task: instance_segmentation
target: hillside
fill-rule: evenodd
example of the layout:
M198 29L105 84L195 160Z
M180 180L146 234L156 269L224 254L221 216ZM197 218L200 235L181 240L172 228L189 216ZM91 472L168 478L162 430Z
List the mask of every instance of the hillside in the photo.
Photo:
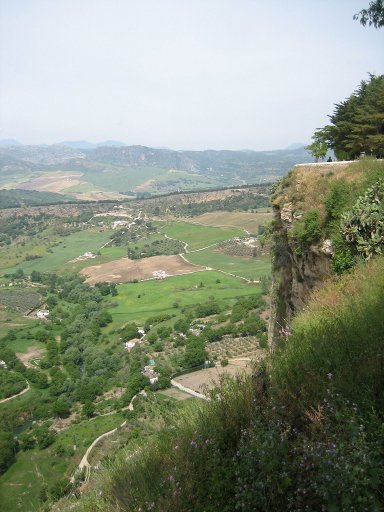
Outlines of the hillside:
M62 203L71 199L70 197L60 194L49 192L41 192L30 190L21 190L17 189L9 190L0 189L0 209L15 208L20 208L32 206L48 205L58 203Z
M277 348L270 357L255 366L252 376L243 376L234 381L222 381L210 395L210 401L190 403L183 413L173 416L158 435L116 452L106 460L97 478L82 497L61 501L53 510L102 511L196 511L207 512L313 510L378 511L383 509L381 482L384 466L381 447L384 440L382 427L384 319L384 261L382 251L383 188L382 184L383 162L367 160L336 166L297 167L275 189L274 203L276 212L274 262L274 282L275 324L273 342Z
M176 151L168 149L159 149L142 146L116 146L112 141L104 146L90 147L80 141L79 144L67 143L48 146L29 146L21 145L0 147L0 186L7 189L14 188L55 192L71 195L74 199L87 200L112 199L153 194L161 194L185 190L194 190L259 183L271 182L282 176L296 163L311 160L309 153L302 148L271 151Z

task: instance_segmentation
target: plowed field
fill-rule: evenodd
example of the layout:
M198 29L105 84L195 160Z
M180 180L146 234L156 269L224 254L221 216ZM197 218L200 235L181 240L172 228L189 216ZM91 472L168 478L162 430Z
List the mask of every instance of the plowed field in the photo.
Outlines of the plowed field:
M100 265L96 265L84 268L80 273L87 277L86 282L90 284L94 284L98 282L107 282L120 283L129 282L135 280L141 280L153 278L153 272L164 271L166 275L171 276L200 271L203 267L191 264L182 259L179 255L173 255L169 256L157 256L135 260L124 258Z

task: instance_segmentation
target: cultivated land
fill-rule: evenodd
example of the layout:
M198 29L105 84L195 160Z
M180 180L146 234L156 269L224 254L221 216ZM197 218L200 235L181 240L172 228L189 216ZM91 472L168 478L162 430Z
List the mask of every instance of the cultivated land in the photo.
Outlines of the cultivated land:
M269 255L250 258L235 256L230 256L223 254L213 247L197 252L189 253L185 256L187 260L196 265L209 266L214 269L229 273L253 281L258 281L263 276L269 276L271 272L271 264Z
M203 226L198 225L185 222L169 222L164 225L161 223L156 223L162 233L168 236L182 241L187 244L187 252L204 248L205 247L234 237L243 235L244 231L238 228Z
M183 307L194 304L206 303L211 295L225 308L233 304L237 297L252 295L260 293L260 286L256 284L249 284L216 271L208 271L186 275L170 277L161 281L150 281L118 285L119 294L112 300L118 305L110 310L114 323L121 325L130 321L144 322L147 318L161 313L179 316Z
M257 233L257 229L259 225L268 223L272 220L273 216L272 212L264 208L256 213L246 212L233 212L219 211L206 213L189 219L192 223L199 223L204 225L218 227L218 226L237 227L250 233Z
M187 262L177 254L173 256L157 256L146 258L139 260L131 260L127 258L123 258L100 265L96 265L85 268L80 273L87 277L86 282L89 284L106 281L107 282L120 283L139 280L153 279L153 272L159 271L163 271L169 276L200 271L203 267L196 266Z
M1 279L0 298L0 336L9 330L28 325L28 329L12 331L3 344L13 350L29 371L35 370L47 377L47 387L40 389L31 381L28 393L0 405L3 416L17 418L11 428L32 437L42 424L57 432L55 440L48 448L26 448L22 436L16 462L0 477L0 500L5 510L36 511L47 488L51 492L62 479L71 477L86 449L95 438L128 420L126 427L107 438L92 453L92 461L97 462L111 450L124 446L132 436L138 445L140 436L152 434L163 425L156 412L149 422L147 412L132 423L124 401L130 392L131 364L137 358L142 358L141 365L150 358L168 374L182 369L187 345L175 342L177 319L191 318L191 322L211 323L215 329L230 322L232 308L240 298L261 295L262 285L254 281L271 272L267 257L258 258L229 256L215 251L217 243L246 235L246 231L257 232L258 225L268 222L269 213L215 212L178 221L166 214L153 214L161 200L134 203L129 207L119 205L94 209L69 206L48 207L30 212L18 211L8 219L23 215L16 229L16 239L9 230L8 246L0 257L0 270L8 276ZM208 357L220 361L227 358L259 358L262 332L254 336L228 335L206 344ZM145 339L129 355L123 350L124 332L119 329L132 321L141 326L157 315L167 316L149 329L152 334L163 328L175 331L159 342L163 349ZM62 295L67 283L59 276L68 271L82 273L91 285L106 281L118 283L116 296L110 292L94 301L85 298L103 289L77 283L71 291L71 299ZM45 322L25 317L11 309L12 304L34 304L39 296L39 309L54 296L58 304L51 307L51 318ZM231 362L227 367L198 372L187 382L195 390L223 373L243 371L244 362ZM80 382L87 381L99 386L99 371L108 376L97 396L91 394L96 416L84 421L84 399L73 392L89 393ZM173 388L160 391L157 399L168 410L170 404L185 400L191 396ZM89 318L93 315L88 306L98 311L95 318L110 312L112 321L93 333ZM220 314L197 318L197 306L218 303ZM58 285L28 278L33 273L58 273ZM89 373L85 376L78 370L77 341L87 344L81 369ZM64 397L71 407L68 417L59 415L54 407ZM167 211L170 204L187 201L187 194L167 198L160 212ZM141 257L157 250L183 254ZM163 271L169 276L162 280L152 279L154 271ZM36 235L28 236L24 219L35 219L29 225ZM108 374L105 360L111 365L116 364L117 370ZM245 312L257 316L264 307ZM87 183L81 183L71 188L82 188L87 193ZM40 334L48 334L48 341L38 341ZM69 387L60 389L61 375ZM94 257L78 258L85 253L93 253ZM199 193L202 203L210 196ZM127 259L128 249L130 254L141 259ZM221 192L212 194L217 202ZM69 338L63 329L71 331ZM26 275L19 278L21 269ZM58 177L66 181L65 174ZM174 238L182 243L166 239Z
M61 243L56 246L51 248L49 252L45 254L40 258L29 261L25 261L15 266L7 266L1 264L0 271L7 272L13 272L20 268L28 274L34 270L42 272L62 272L71 270L71 261L86 252L96 252L105 244L110 241L113 231L109 229L90 228L67 235Z
M197 371L177 377L173 379L176 383L180 384L184 387L200 393L204 393L218 385L222 376L234 376L240 373L251 373L252 367L249 360L231 360L228 365L224 367L218 366Z

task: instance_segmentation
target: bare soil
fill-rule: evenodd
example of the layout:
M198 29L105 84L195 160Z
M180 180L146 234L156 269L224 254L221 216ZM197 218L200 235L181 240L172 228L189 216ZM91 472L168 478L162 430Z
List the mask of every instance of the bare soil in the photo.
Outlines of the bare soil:
M211 389L216 386L219 382L221 375L235 376L243 372L250 373L251 371L251 366L250 361L244 360L231 360L227 366L225 367L218 366L201 370L188 374L180 376L174 379L177 382L181 384L185 387L201 393L205 393L206 389Z
M44 354L45 350L32 346L27 348L27 352L23 353L16 353L16 355L21 361L24 365L30 368L36 368L36 366L29 362L32 360L37 359L41 359L43 354Z
M161 394L167 396L171 398L175 398L177 400L183 400L190 399L191 397L192 396L174 387L171 388L165 389L160 391Z
M26 190L33 190L55 192L60 192L67 188L80 184L80 179L82 175L78 174L68 174L66 175L44 176L34 178L28 181L19 185L18 188Z
M80 273L86 276L86 282L91 285L100 282L122 283L137 280L153 279L153 272L162 270L169 276L178 275L195 272L203 269L203 268L187 262L178 255L172 255L170 256L157 256L146 258L139 260L131 260L127 258L123 258L107 263L84 268Z

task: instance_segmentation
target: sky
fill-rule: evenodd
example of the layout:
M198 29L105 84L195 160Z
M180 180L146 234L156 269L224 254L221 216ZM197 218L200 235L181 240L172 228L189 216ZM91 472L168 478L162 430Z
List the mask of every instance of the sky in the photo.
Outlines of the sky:
M130 144L193 150L214 149L243 149L264 150L284 148L293 143L309 143L314 130L326 124L335 104L349 96L369 73L384 74L384 29L365 28L352 18L355 13L368 6L369 0L17 0L0 0L0 139L13 138L25 144L55 143L66 140L87 140L93 142L117 140Z

